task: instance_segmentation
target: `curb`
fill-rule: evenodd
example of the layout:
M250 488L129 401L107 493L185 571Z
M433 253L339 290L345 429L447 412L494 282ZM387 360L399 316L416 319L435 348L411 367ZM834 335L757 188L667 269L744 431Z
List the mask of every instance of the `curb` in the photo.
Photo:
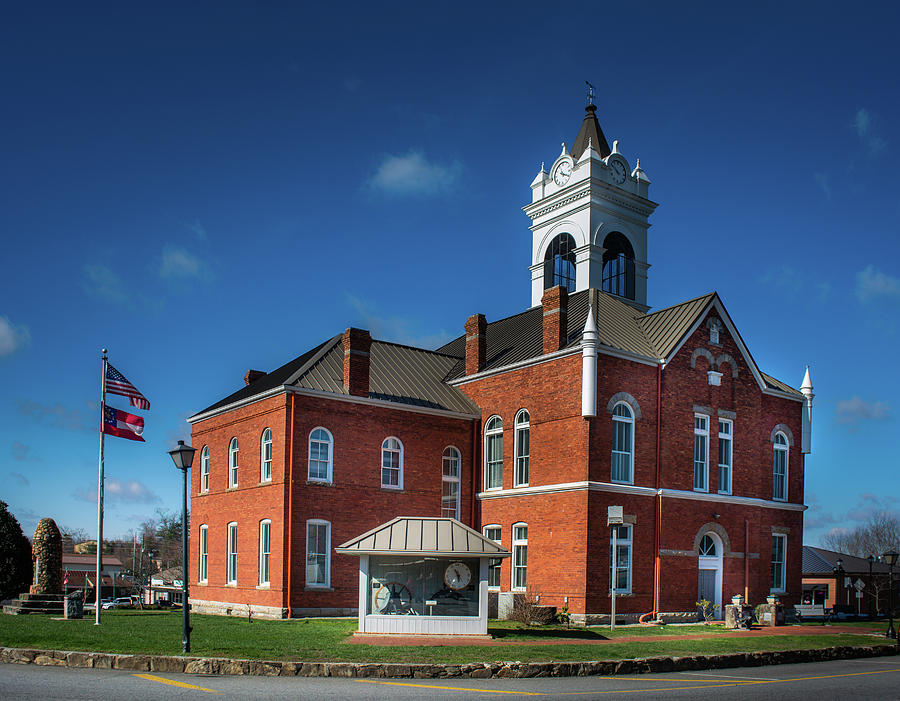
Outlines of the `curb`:
M328 662L288 662L171 656L139 655L0 647L0 663L31 664L77 668L115 669L133 671L196 674L361 678L415 678L419 679L568 677L581 676L655 673L826 661L898 655L897 647L888 645L872 646L840 646L818 649L724 654L683 657L656 657L609 661L526 663L510 662L447 664L362 663Z

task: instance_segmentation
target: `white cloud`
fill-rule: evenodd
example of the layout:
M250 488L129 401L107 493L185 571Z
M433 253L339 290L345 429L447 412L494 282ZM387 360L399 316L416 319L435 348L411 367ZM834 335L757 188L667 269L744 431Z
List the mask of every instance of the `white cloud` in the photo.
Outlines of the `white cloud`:
M10 477L15 481L20 484L24 486L29 486L30 482L23 474L16 472L12 472L14 473L10 473Z
M99 403L86 402L87 407L84 411L77 409L71 409L58 402L52 405L40 403L32 400L20 399L17 407L20 415L32 418L41 423L46 423L55 428L89 432L93 432L97 430L93 417L88 422L88 415L97 415L99 411Z
M870 493L863 493L859 495L857 504L847 512L847 518L859 522L866 522L873 516L878 513L894 513L898 502L898 498L890 495L881 496Z
M166 246L163 251L159 273L161 277L171 279L184 279L199 278L204 276L205 270L201 260L183 248L172 246Z
M7 316L0 316L0 357L11 355L30 341L30 333L27 327L14 325Z
M11 451L14 460L21 462L40 462L41 460L32 456L30 447L18 441L13 441Z
M832 193L830 185L828 181L828 174L825 172L816 172L812 174L815 181L827 199L832 200Z
M865 302L878 297L900 298L900 278L891 276L876 269L873 265L869 265L857 274L856 296L860 302Z
M852 125L855 130L860 141L867 149L870 155L876 155L885 149L887 145L887 141L873 130L873 119L868 110L864 108L860 108L856 113Z
M866 401L857 396L847 400L840 400L836 403L835 416L835 423L844 424L854 427L864 421L883 420L889 418L891 409L889 405L880 401Z
M117 274L105 265L96 264L94 265L85 265L83 269L84 278L83 285L86 291L105 300L119 304L125 303L129 298L124 284Z
M403 195L424 195L448 191L457 183L462 169L461 163L455 161L448 165L431 162L419 151L413 151L403 156L387 155L369 181L370 188L392 194Z
M104 482L104 494L106 499L117 502L144 503L152 503L159 502L160 498L141 482L134 480L123 481L113 478L106 478ZM80 488L75 491L74 496L77 500L93 503L97 502L96 487L90 488Z
M418 334L414 328L414 322L408 319L400 317L388 317L379 315L377 311L357 297L347 294L348 301L362 320L362 327L368 329L373 338L394 342L419 348L433 349L450 341L453 337L444 330L430 334Z

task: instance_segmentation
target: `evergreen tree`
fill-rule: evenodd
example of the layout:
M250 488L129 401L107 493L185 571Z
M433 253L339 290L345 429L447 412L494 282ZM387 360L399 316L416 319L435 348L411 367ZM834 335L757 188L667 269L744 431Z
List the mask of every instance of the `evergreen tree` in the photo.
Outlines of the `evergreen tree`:
M5 502L0 501L0 600L13 598L27 591L32 582L31 544L24 534L18 521L9 511Z

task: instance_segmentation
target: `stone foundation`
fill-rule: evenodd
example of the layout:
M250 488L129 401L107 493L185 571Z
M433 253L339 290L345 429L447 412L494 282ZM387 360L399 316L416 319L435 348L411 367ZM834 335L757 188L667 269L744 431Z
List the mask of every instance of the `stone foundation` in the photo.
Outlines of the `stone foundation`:
M201 600L190 597L190 606L193 613L273 620L292 618L345 617L358 617L358 608L294 608L289 611L287 608Z
M610 615L607 613L570 614L570 621L572 625L582 626L589 625L610 625ZM657 619L664 623L698 623L698 615L696 611L688 612L660 612ZM636 624L644 614L632 613L616 613L616 624Z

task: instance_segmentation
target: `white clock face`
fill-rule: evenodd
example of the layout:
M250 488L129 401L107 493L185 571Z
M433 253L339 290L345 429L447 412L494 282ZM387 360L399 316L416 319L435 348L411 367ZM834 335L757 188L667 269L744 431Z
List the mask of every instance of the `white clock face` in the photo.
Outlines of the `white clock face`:
M571 176L572 170L572 165L567 161L562 161L557 167L554 173L554 180L557 185L562 186L568 182Z
M620 184L624 183L626 179L626 170L624 165L621 161L613 160L610 164L612 178L615 183Z
M472 579L472 573L469 567L464 562L456 562L451 564L445 569L444 576L444 582L450 589L459 590L468 586Z

